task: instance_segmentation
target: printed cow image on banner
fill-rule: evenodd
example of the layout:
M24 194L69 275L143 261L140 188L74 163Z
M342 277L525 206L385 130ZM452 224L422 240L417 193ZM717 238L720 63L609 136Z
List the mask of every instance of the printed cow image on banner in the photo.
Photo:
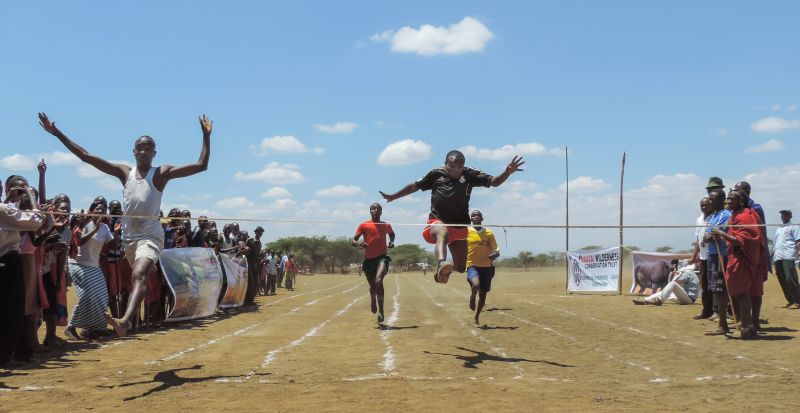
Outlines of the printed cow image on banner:
M677 254L650 252L633 251L631 254L632 276L632 283L630 289L630 293L640 295L649 295L662 289L667 285L671 271L678 269L679 261L691 258L691 256L686 254Z
M619 247L605 249L573 251L568 251L569 278L567 292L618 292L619 285L618 280L619 273L620 251Z
M205 317L214 314L222 285L222 270L213 249L203 248L174 248L163 250L159 260L161 269L174 298L174 306L167 316L166 321L178 321Z

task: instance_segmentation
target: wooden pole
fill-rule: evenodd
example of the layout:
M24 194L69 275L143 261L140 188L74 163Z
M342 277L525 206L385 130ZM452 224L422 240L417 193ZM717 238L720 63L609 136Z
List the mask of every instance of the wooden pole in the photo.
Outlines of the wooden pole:
M565 291L568 291L569 285L569 214L569 172L568 151L568 147L565 146L565 170L566 176L565 217L565 260L566 282Z
M619 252L620 256L618 278L618 289L620 296L622 293L622 282L623 260L623 244L624 240L623 233L624 235L623 224L623 199L624 177L626 154L624 151L621 166L620 189L619 216Z

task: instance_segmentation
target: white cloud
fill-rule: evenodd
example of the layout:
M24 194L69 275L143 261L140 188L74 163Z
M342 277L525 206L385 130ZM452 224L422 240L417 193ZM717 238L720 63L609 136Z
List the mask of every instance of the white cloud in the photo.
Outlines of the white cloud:
M324 133L335 134L341 134L350 133L359 126L358 124L353 122L338 122L332 125L322 125L318 124L314 125L316 129Z
M20 154L13 154L0 159L0 166L1 166L7 169L20 171L25 170L32 170L36 168L37 162L31 157Z
M190 195L184 194L179 197L183 200L192 201L198 201L207 200L212 198L212 194L206 194Z
M764 133L778 133L784 131L784 130L800 128L800 120L789 120L782 118L773 116L764 118L752 124L751 127L755 132Z
M282 209L294 206L298 203L297 202L290 198L280 198L282 199L277 199L273 204L274 207L278 209Z
M730 134L730 132L728 129L724 128L721 128L717 130L716 134L719 136L726 136Z
M389 144L379 155L377 159L377 163L384 166L395 165L405 165L427 160L431 154L431 149L430 145L418 140L407 139Z
M357 195L362 193L361 188L356 186L350 185L336 185L332 187L316 191L316 196L329 197L352 196Z
M291 135L287 135L283 136L275 136L268 138L264 138L259 145L260 151L259 156L268 155L274 153L305 153L310 151L315 154L321 154L325 152L324 148L316 147L310 150L308 147L295 137Z
M771 106L772 111L778 112L779 111L780 111L782 106L781 105L776 103Z
M289 198L293 195L285 188L279 186L275 186L267 190L266 192L262 193L262 197L273 198Z
M524 181L518 180L520 181L510 181L506 182L501 186L504 190L516 192L528 191L532 191L537 189L540 187L534 182Z
M796 104L792 104L788 106L787 109L788 112L793 112L797 110L798 109L798 105Z
M785 149L785 145L782 141L771 139L759 145L749 147L745 149L745 153L750 154L756 153L773 152L780 151Z
M515 155L526 156L538 156L545 155L564 156L564 148L555 148L547 149L544 145L534 142L528 143L521 143L513 145L505 145L499 148L494 149L482 148L478 148L472 145L469 145L459 149L464 153L465 157L470 158L485 159L499 161L510 161Z
M595 179L589 176L581 176L570 181L569 182L569 188L570 192L596 192L608 189L611 186L602 179ZM559 187L560 190L565 190L567 185L563 183Z
M254 204L250 202L248 198L244 197L234 197L230 198L222 199L216 202L215 206L217 209L226 210L234 209L251 208Z
M269 162L261 171L249 173L241 172L236 172L235 179L243 181L260 181L268 183L281 184L294 184L304 182L305 178L298 170L298 166L291 164L280 164L276 162Z
M52 151L54 152L38 155L39 158L44 159L48 166L53 165L70 165L74 166L77 165L82 164L82 161L76 156L70 152L58 151Z
M404 27L396 31L387 31L371 36L371 40L375 42L387 42L391 44L392 51L402 53L414 53L426 56L443 55L456 55L466 53L482 52L488 42L496 36L481 22L472 16L467 16L459 22L446 27L426 24L417 29L410 27Z

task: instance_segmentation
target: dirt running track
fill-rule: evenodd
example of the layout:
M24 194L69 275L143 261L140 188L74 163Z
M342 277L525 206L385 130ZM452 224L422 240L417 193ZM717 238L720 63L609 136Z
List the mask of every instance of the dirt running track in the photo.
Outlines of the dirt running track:
M370 311L365 279L354 276L302 276L295 292L280 291L275 297L259 297L259 310L185 324L120 340L71 344L66 353L41 353L39 364L12 371L0 370L0 411L90 410L191 411L569 411L586 410L797 411L800 407L800 344L800 311L775 308L784 302L774 277L768 282L763 315L770 320L763 339L750 342L702 335L713 323L690 320L700 306L634 307L626 296L565 296L563 270L522 273L498 272L480 328L473 327L466 282L455 276L444 287L417 273L391 274L387 279L387 328L379 330Z

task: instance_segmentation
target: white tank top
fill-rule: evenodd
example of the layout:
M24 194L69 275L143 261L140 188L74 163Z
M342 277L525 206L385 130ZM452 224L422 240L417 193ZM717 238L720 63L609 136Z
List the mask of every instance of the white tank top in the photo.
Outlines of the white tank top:
M136 174L136 167L131 169L123 190L123 210L126 217L122 217L122 239L127 242L145 239L160 241L163 246L164 232L158 217L161 205L162 192L156 189L153 180L156 168L152 166L143 179L137 179ZM149 216L153 219L130 218L126 216Z

